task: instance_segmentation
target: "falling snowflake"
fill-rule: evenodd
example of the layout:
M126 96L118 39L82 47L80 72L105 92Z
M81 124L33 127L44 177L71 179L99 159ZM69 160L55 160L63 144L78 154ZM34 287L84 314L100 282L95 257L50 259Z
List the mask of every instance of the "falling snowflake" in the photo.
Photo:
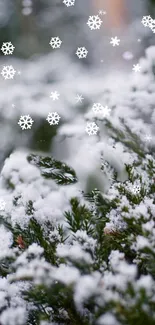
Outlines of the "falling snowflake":
M155 32L155 20L152 19L152 21L149 26L150 28L153 32L154 34Z
M144 141L147 142L151 142L152 140L152 136L150 134L146 134L144 137Z
M52 37L50 43L48 44L50 44L52 48L60 48L60 47L62 43L62 42L59 37Z
M60 95L57 91L53 91L55 92L51 92L50 99L51 97L53 101L58 100Z
M141 187L140 185L133 185L130 189L133 194L135 194L135 195L140 193Z
M151 24L153 19L152 19L150 15L148 16L143 16L141 23L142 21L142 24L146 27L150 27L150 23Z
M59 116L57 112L51 112L53 113L49 113L46 120L48 121L50 125L57 125L58 124L61 117Z
M117 38L117 36L113 37L112 36L110 43L111 44L114 46L117 46L115 45L119 46L120 41L121 40Z
M74 6L75 2L75 0L63 0L63 2L67 7L72 6Z
M4 66L1 72L1 73L5 80L8 79L13 79L14 76L16 72L13 67L12 65L8 66Z
M23 130L27 129L31 129L32 125L34 121L32 119L29 115L23 115L25 116L21 116L19 120L18 125L20 125L21 129Z
M92 15L94 16L89 16L89 18L87 24L91 30L93 30L100 29L102 22L103 22L98 15Z
M4 55L9 55L13 54L13 52L15 48L11 42L3 42L1 49Z
M85 131L86 129L86 132L90 135L96 135L99 129L99 128L96 124L95 122L88 122Z
M110 107L109 109L108 106L104 106L106 107L103 107L102 114L104 118L105 116L105 118L109 116L111 111Z
M106 15L106 11L100 10L99 10L98 14L101 15Z
M133 64L133 69L131 69L135 72L140 72L141 68L142 67L138 64L134 65Z
M79 47L76 52L76 56L77 55L79 59L84 58L86 58L88 53L87 49L84 47Z
M93 112L99 114L103 116L101 117L105 117L104 118L109 116L110 114L111 109L108 108L108 106L103 107L100 103L94 103L92 108Z
M94 103L92 109L94 113L102 113L103 109L103 106L99 103Z
M77 94L76 98L75 96L76 102L77 104L78 102L82 103L82 101L84 98L83 99L82 95Z
M2 199L0 199L0 211L4 210L6 205L6 202Z

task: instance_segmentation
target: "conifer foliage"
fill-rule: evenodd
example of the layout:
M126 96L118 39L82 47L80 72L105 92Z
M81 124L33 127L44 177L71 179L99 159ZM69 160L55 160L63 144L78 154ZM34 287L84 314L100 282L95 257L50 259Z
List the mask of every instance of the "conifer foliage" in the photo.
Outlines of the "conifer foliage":
M29 324L54 325L58 324L77 325L89 325L146 324L153 325L155 321L155 261L155 246L154 242L155 230L155 184L154 180L155 170L155 161L153 156L147 154L145 158L141 158L132 165L125 166L128 177L127 181L123 182L117 181L117 174L114 170L112 184L109 190L109 195L103 194L96 189L90 193L80 193L80 197L73 196L70 200L68 210L64 211L64 222L48 219L41 223L35 212L36 208L33 199L25 202L25 213L29 218L26 226L11 222L10 216L1 213L1 223L0 230L4 247L3 253L0 257L0 324L5 325L24 325ZM65 164L48 157L42 157L30 154L27 159L28 163L40 171L40 179L54 180L58 187L69 186L78 181L74 170ZM19 202L19 197L15 196L13 205L17 209Z

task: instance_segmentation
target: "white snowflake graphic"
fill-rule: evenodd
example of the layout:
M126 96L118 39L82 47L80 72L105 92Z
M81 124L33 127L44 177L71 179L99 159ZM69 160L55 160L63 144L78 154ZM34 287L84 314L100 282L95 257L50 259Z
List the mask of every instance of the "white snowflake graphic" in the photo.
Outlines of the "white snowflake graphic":
M49 43L53 49L57 48L61 48L60 47L62 43L62 42L59 37L52 37L50 43Z
M4 78L5 80L8 79L13 79L14 76L16 72L13 67L12 65L8 66L4 66L1 72L1 74Z
M82 95L77 94L76 98L75 96L76 102L77 103L79 103L77 102L82 103L82 101L84 98L83 99Z
M153 32L154 34L155 32L155 20L152 19L151 23L150 23L149 27Z
M63 2L67 7L72 6L74 6L75 2L75 0L63 0Z
M107 106L103 107L103 109L102 113L103 117L106 117L104 118L109 117L111 110L112 109L108 108L108 106Z
M135 194L135 195L140 193L141 187L140 185L133 185L130 189L133 194Z
M57 91L53 91L55 92L51 92L50 99L51 97L53 101L58 100L60 95Z
M106 11L100 10L99 10L98 14L101 15L106 15Z
M88 53L87 49L84 47L79 47L76 52L76 56L77 55L79 59L84 58L86 58Z
M149 134L145 134L144 139L145 142L151 142L152 140L152 136Z
M112 36L110 43L111 44L114 46L119 46L120 45L119 42L120 44L120 39L117 38L117 36L113 37Z
M57 125L58 124L61 117L59 116L57 112L51 112L53 113L49 113L46 120L47 120L50 125Z
M92 135L96 135L99 129L99 128L96 124L95 122L88 122L85 131L86 129L86 132L90 135L88 136Z
M100 103L94 103L92 108L93 112L97 114L102 115L102 117L106 118L107 117L110 115L111 109L108 108L108 106L103 107Z
M13 54L13 52L15 48L11 42L3 42L1 49L1 51L2 51L4 55L9 55Z
M94 113L102 113L103 109L103 106L99 103L94 103L92 109Z
M5 209L6 203L3 199L0 199L0 211L3 211Z
M19 124L22 130L31 129L32 125L34 121L32 119L29 115L23 115L25 116L21 116L18 122L18 126Z
M135 72L140 72L141 68L142 67L138 64L134 65L133 64L133 69L131 69Z
M146 27L150 27L150 23L151 24L153 19L152 19L150 15L148 16L143 16L141 23L142 21L142 24Z
M100 29L102 22L103 22L98 15L92 15L94 16L89 16L89 18L87 24L91 30L93 30Z

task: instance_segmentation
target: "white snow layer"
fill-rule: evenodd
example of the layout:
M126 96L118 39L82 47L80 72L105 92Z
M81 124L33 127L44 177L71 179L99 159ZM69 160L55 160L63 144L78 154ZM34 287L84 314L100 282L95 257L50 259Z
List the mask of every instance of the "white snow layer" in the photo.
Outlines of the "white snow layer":
M63 123L59 128L52 147L52 156L65 161L75 169L79 181L75 185L65 186L58 186L53 180L47 180L42 177L38 168L29 164L26 158L29 151L17 150L7 158L1 171L0 186L0 197L6 201L5 211L1 211L1 216L6 220L10 220L13 227L18 224L24 229L33 215L42 226L48 219L55 225L60 224L66 226L64 212L70 210L70 199L75 195L83 204L81 190L99 188L106 197L113 198L118 195L118 186L127 179L124 163L132 163L138 156L120 143L116 143L112 137L115 133L112 129L106 127L107 122L103 119L96 122L100 128L100 133L96 136L90 137L85 131L86 122L91 120L89 113L94 101L99 102L104 105L108 105L111 111L108 121L117 129L125 134L125 142L132 136L127 133L125 126L142 138L145 133L150 133L152 137L152 142L155 142L154 123L155 119L154 106L155 93L154 82L154 76L151 68L155 58L155 47L151 47L146 52L146 58L141 59L142 73L135 75L126 83L127 76L122 76L122 83L114 90L109 77L103 87L103 79L96 77L91 84L92 75L78 76L78 70L76 66L73 76L68 72L65 80L66 88L60 82L59 89L63 102L58 102L57 111L62 118ZM154 288L151 289L152 280L147 276L143 276L136 283L137 265L130 265L124 261L124 256L117 251L113 251L109 259L109 266L111 271L105 271L102 278L100 272L93 272L89 275L83 275L71 264L76 261L92 265L93 259L87 249L93 254L96 247L96 242L84 232L78 230L72 243L58 244L57 249L58 258L67 258L68 265L61 264L57 268L48 264L42 256L43 250L35 243L28 248L16 261L17 271L13 276L18 280L22 277L34 278L34 283L39 284L43 282L48 286L55 281L74 286L74 300L77 307L81 311L83 302L95 295L100 295L99 303L114 300L120 300L119 292L113 292L113 286L124 292L130 282L136 288L150 288L149 292L153 292ZM23 63L23 72L20 87L17 80L11 85L10 97L6 96L5 85L1 81L1 91L0 95L1 107L10 108L5 110L1 109L1 115L10 122L21 114L32 114L36 117L45 117L50 109L50 100L48 96L51 90L51 85L43 83L46 77L54 71L51 65L51 55L45 58L37 60L36 64L28 63ZM125 195L121 195L117 208L108 214L110 221L108 225L119 230L124 229L126 225L122 222L121 215L124 205L128 210L126 216L134 215L138 220L143 212L147 222L146 229L150 231L150 238L148 243L143 236L139 236L133 248L139 252L143 248L149 245L153 250L155 230L149 220L150 213L155 214L152 196L148 197L134 209L129 203ZM19 301L16 294L20 292L20 283L10 284L9 279L0 278L0 306L6 307L8 294L16 302L1 313L0 320L1 325L24 325L26 321L26 306L19 294ZM0 226L0 259L9 255L13 241L11 232L7 231L4 226ZM108 161L118 174L118 184L111 184L108 176L101 172L101 153L104 160ZM76 83L78 83L79 91L88 101L88 110L83 109L83 115L77 107L73 109L73 99L76 94ZM106 313L99 321L99 325L117 325L114 315ZM34 210L31 216L27 214L26 207L29 200L33 203ZM140 172L145 183L151 184L140 167ZM12 103L17 104L19 108L18 112L12 108ZM65 75L59 70L62 80ZM49 237L52 242L52 236L58 235L54 233ZM66 93L67 88L70 88L70 94ZM91 85L84 89L84 84ZM127 190L131 184L127 182ZM29 261L30 254L33 259ZM3 148L6 143L4 138ZM65 65L69 68L69 62ZM148 149L145 142L144 147ZM35 99L39 96L39 100Z

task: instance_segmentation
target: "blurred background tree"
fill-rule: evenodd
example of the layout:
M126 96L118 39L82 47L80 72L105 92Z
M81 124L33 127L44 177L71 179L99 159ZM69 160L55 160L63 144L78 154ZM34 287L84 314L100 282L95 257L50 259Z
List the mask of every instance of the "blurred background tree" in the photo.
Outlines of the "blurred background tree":
M155 0L104 0L84 0L86 1L80 0L76 1L75 6L68 8L63 4L62 0L0 0L0 43L9 40L13 42L16 47L16 56L27 58L36 54L45 53L51 50L49 46L48 41L52 35L58 35L63 38L65 47L70 55L75 50L71 48L71 40L74 39L74 44L85 41L85 46L90 43L92 35L86 34L84 26L84 19L87 18L89 14L97 13L100 8L108 12L107 17L104 17L105 26L108 28L120 27L131 22L136 17L131 17L142 11L140 10L143 6L143 13L154 15ZM132 13L129 12L131 8Z
M78 32L79 28L78 27L83 18L82 10L86 6L82 4L81 13L79 16L79 6L77 2L76 7L67 8L61 0L52 1L52 0L15 0L5 0L7 1L0 0L0 26L1 30L0 37L0 42L2 42L10 39L16 48L16 56L27 58L38 53L46 53L51 50L49 43L51 37L57 35L61 38L63 38L63 42L68 52L71 46L71 39L75 38L75 34L77 40L82 37ZM87 5L89 6L89 1L86 0ZM64 30L64 25L65 27L65 33Z
M155 12L155 0L148 0L148 8L150 13L154 14Z

